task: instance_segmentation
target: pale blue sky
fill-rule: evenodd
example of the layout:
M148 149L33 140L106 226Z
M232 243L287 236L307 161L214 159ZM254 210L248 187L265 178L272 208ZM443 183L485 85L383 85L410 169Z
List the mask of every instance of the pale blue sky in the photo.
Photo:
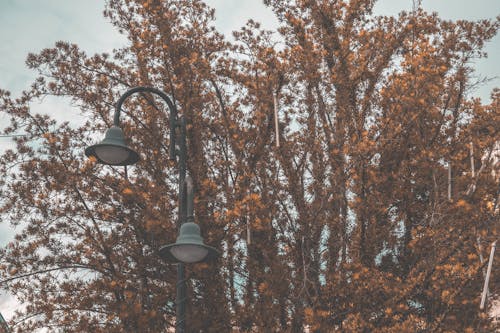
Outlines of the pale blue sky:
M10 90L15 96L28 87L36 75L27 69L24 63L28 52L37 52L44 48L53 46L56 41L62 40L78 44L86 53L108 52L123 45L125 40L102 15L104 0L0 0L0 89ZM263 6L261 0L208 0L207 3L216 9L216 27L229 37L232 30L240 29L250 17L262 23L264 28L272 29L276 27L276 22L271 11ZM423 6L429 11L437 11L444 19L475 19L492 18L500 14L500 0L423 0ZM500 50L500 37L498 36L485 47L490 59L479 60L475 66L480 77L497 77L473 94L487 100L492 89L500 86L500 62L498 58ZM76 120L77 110L72 109L64 99L48 98L33 107L38 112L49 113L59 120ZM375 7L376 13L393 15L402 10L409 10L412 6L412 0L380 0ZM18 304L9 297L0 295L0 311L9 320ZM5 244L14 231L0 222L0 245ZM0 153L13 145L8 138L0 138ZM8 119L0 116L0 129Z
M76 43L88 53L107 52L122 45L126 41L102 15L104 0L0 0L0 88L9 90L17 94L28 86L36 75L24 67L24 62L29 52L37 52L43 48L53 46L56 41L63 40ZM271 28L276 27L276 22L270 10L264 7L260 0L207 0L208 4L216 8L216 27L227 35L232 31L244 25L247 19L252 18L263 23L264 27ZM436 11L445 19L471 19L492 18L500 14L500 0L423 0L423 7L430 11ZM476 67L480 76L500 77L500 62L496 60L500 51L500 40L498 36L487 45L489 59L479 61ZM392 15L404 9L411 10L412 0L380 0L375 7L377 13ZM476 94L486 100L492 88L499 85L499 78L479 90Z

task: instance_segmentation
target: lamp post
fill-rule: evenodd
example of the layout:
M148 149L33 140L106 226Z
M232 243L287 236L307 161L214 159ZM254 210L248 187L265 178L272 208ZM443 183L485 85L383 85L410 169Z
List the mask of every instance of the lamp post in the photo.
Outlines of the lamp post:
M191 177L186 175L187 150L186 139L186 120L184 116L178 117L176 108L168 96L160 90L150 87L135 87L125 92L116 103L114 114L114 124L106 133L105 138L101 143L88 147L85 151L86 156L95 158L99 163L108 165L121 166L131 165L139 161L139 154L126 145L124 135L119 122L122 105L127 98L135 93L148 92L160 96L167 104L170 112L169 116L170 130L169 157L175 161L178 156L179 179L179 216L177 222L177 226L180 231L175 243L161 247L159 251L161 256L171 262L177 263L176 308L176 332L184 333L186 328L186 283L184 263L192 263L201 262L218 256L218 251L210 246L205 245L201 236L199 226L194 222L193 209L194 192ZM175 131L178 127L180 134L177 139Z

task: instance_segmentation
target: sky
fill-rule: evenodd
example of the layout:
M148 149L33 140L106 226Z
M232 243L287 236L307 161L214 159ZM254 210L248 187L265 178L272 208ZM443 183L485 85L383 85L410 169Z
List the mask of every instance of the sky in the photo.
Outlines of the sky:
M29 52L38 52L45 48L54 46L55 42L62 40L77 44L89 54L106 52L110 53L114 49L119 48L126 43L126 38L118 33L102 14L104 7L104 0L0 0L0 89L8 90L18 97L21 91L28 88L37 74L25 67L25 60ZM231 36L231 31L240 29L250 17L261 23L264 28L273 29L278 26L272 12L263 5L261 0L206 0L208 4L216 9L216 28L227 36ZM494 17L500 14L500 0L423 0L422 5L428 11L437 11L442 18L453 20L462 19L474 20ZM489 58L480 60L474 65L479 76L495 78L478 90L473 94L487 101L493 87L500 87L500 36L496 36L486 47ZM58 120L69 120L78 122L78 112L72 108L66 99L47 98L31 107L38 112L51 114ZM411 10L412 0L379 0L375 7L376 14L394 15L403 10ZM15 309L20 306L10 296L0 294L0 311L7 321L11 318ZM0 222L0 246L5 245L15 231ZM12 145L10 139L0 137L0 154ZM6 125L8 119L0 115L0 129Z

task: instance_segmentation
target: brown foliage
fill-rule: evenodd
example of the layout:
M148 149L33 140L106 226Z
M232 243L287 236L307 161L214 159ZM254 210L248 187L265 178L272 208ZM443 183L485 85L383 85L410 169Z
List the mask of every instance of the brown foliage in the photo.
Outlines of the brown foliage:
M175 267L161 262L156 250L176 238L176 167L168 158L168 116L163 104L146 95L130 99L125 106L124 130L143 160L131 168L101 166L83 157L83 150L111 124L111 106L126 89L140 85L159 87L169 94L188 120L189 168L196 184L196 218L208 243L224 251L216 264L188 267L189 287L188 327L191 332L230 332L234 327L247 332L302 332L307 325L313 332L392 332L493 330L492 322L477 308L483 279L477 244L478 236L484 243L482 256L486 256L487 244L498 237L498 183L486 158L499 138L499 92L493 92L490 106L468 97L472 81L470 61L482 55L481 47L498 32L499 21L447 22L420 9L394 17L379 17L372 14L373 1L266 1L280 20L279 38L252 20L228 42L211 27L215 13L200 0L134 1L109 0L105 14L129 39L128 45L112 54L87 55L75 45L63 42L28 57L27 64L41 76L18 100L0 90L0 110L13 119L5 133L21 131L28 135L16 138L17 149L5 152L0 158L1 219L18 226L16 238L1 250L0 275L5 287L27 306L14 318L16 331L25 332L44 326L55 332L161 332L175 323ZM69 97L89 120L76 128L30 112L30 103L48 95ZM279 148L275 144L273 95L279 99ZM447 164L452 166L452 197L448 200ZM474 147L475 176L471 177L470 145ZM499 273L496 267L492 289L497 286Z

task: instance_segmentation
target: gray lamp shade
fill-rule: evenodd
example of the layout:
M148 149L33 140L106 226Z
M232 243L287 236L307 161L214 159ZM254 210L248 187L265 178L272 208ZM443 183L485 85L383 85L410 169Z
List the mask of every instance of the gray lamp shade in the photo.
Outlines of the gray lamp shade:
M172 262L194 263L209 260L218 256L219 254L217 250L204 244L202 237L200 235L200 229L198 225L192 222L182 224L179 235L175 243L164 246L160 248L160 255L169 261Z
M134 164L139 160L139 155L133 150L126 145L123 131L118 127L114 126L107 130L104 140L100 143L86 148L85 152L86 156L96 158L97 161L102 164L122 166Z

